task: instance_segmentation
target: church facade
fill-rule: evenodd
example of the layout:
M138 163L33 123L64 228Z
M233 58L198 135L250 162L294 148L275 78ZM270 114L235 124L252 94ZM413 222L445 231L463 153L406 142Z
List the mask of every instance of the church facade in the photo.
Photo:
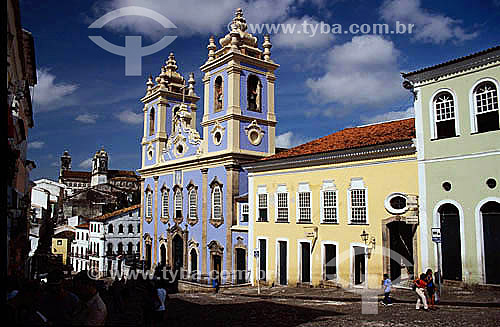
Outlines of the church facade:
M198 98L194 90L194 73L189 74L188 81L179 73L176 58L171 53L157 78L148 78L146 94L142 99L144 116L144 132L141 144L142 149L141 186L141 257L149 269L166 266L185 273L192 280L207 281L219 272L222 283L241 283L247 281L248 263L248 219L239 209L238 199L244 198L248 191L247 176L242 168L243 164L274 154L276 117L274 111L274 95L275 71L279 66L271 60L270 53L271 44L268 35L259 49L257 38L247 32L247 26L242 12L239 8L231 24L231 32L219 40L220 48L216 46L214 36L209 39L207 60L200 68L204 74L203 81L204 102L201 122L202 138L197 130Z

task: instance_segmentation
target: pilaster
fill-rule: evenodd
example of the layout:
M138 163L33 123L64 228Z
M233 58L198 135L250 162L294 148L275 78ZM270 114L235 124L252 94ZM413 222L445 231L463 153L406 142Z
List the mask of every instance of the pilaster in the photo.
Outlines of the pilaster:
M208 181L208 168L201 168L202 178L202 244L200 248L201 253L202 267L202 275L207 275L207 233L208 215L207 211L208 207L207 203Z

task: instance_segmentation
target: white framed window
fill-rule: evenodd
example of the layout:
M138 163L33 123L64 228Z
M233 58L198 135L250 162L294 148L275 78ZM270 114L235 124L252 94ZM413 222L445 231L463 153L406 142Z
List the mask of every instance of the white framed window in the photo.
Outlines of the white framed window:
M481 133L500 129L499 111L498 88L498 83L492 79L483 79L475 84L473 88L472 99L473 116L472 119L472 133Z
M179 189L177 189L174 194L174 202L175 214L175 218L182 218L182 191Z
M363 180L359 178L352 178L351 181L351 185L348 192L349 196L348 202L349 204L349 224L368 224L367 203L367 189L364 184Z
M289 216L289 194L287 190L285 185L281 185L279 186L278 187L277 192L275 196L276 202L276 207L275 218L277 222L288 222Z
M166 189L164 189L162 193L162 217L167 218L169 217L169 191Z
M335 185L332 181L324 181L320 195L321 208L320 209L321 223L338 223L337 192Z
M152 204L153 200L152 199L152 191L147 191L146 196L146 217L152 217L152 211L153 213Z
M240 206L240 221L243 222L248 222L249 218L249 204L247 203L241 203Z
M432 139L440 139L458 136L458 115L456 98L450 90L440 90L431 98L432 118L433 123L432 132Z
M300 183L299 186L297 196L298 203L297 206L297 216L298 222L308 223L311 222L312 214L312 200L311 202L312 193L309 187L309 183Z
M268 220L268 194L266 193L260 193L256 196L258 196L258 214L257 221L263 222L267 222Z
M189 218L192 219L196 218L197 216L197 192L195 188L192 188L189 192L188 200L189 214Z
M215 185L213 189L212 194L212 215L213 219L219 220L222 219L222 193L219 185Z

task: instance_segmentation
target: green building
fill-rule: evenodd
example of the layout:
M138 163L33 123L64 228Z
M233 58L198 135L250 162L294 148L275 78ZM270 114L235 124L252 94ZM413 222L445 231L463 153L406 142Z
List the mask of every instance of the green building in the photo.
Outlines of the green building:
M418 157L421 246L422 269L430 268L436 270L440 259L443 279L473 283L500 284L500 200L500 128L499 115L500 45L492 48L430 67L403 74L405 80L403 86L413 92L415 113ZM432 228L440 228L441 243L432 242Z

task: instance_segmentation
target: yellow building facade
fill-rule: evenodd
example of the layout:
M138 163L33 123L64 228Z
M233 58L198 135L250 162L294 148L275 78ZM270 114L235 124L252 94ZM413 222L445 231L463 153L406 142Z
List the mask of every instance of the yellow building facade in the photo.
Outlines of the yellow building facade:
M68 239L66 238L52 238L52 254L62 257L62 261L63 265L67 265L68 251Z
M417 169L413 119L404 120L347 129L291 149L247 166L249 182L249 266L252 284L258 282L269 285L309 286L329 286L379 288L384 273L388 273L396 284L412 278L414 271L418 272L418 192Z

